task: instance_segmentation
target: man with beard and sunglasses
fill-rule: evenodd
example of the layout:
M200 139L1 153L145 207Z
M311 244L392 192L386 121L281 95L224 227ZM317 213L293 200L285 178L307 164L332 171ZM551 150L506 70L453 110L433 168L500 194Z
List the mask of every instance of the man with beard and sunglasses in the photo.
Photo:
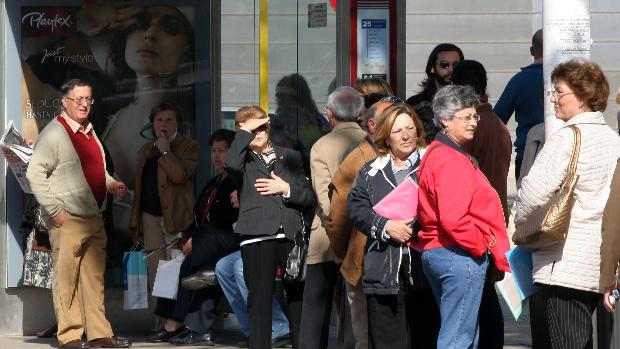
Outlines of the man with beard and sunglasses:
M452 73L455 67L460 61L464 60L464 56L462 50L454 44L446 43L442 43L435 47L430 54L425 68L426 78L419 84L422 88L421 92L408 98L405 102L411 106L415 106L419 103L424 101L431 102L437 90L444 86L448 85L452 83Z

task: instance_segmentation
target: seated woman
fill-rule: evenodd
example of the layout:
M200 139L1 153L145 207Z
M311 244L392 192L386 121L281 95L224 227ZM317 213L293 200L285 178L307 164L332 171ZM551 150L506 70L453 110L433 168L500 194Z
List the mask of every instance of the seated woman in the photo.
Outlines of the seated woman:
M364 266L362 288L367 297L368 327L369 342L373 348L406 348L409 336L415 340L420 336L430 336L432 344L437 333L429 328L428 333L413 333L414 329L420 326L412 326L417 309L416 303L419 299L413 296L413 287L420 275L413 275L414 264L419 264L419 253L415 256L408 246L413 234L412 227L416 213L405 219L391 219L374 211L374 206L399 185L409 178L414 181L418 180L417 172L421 157L420 148L425 146L423 125L412 108L403 102L388 107L384 110L382 119L378 124L374 139L379 157L363 166L349 195L348 210L352 222L358 230L368 236ZM432 319L419 319L430 323Z
M192 234L183 247L183 252L186 256L181 266L180 279L188 276L197 270L205 268L214 268L216 262L222 257L239 249L239 237L233 233L232 224L237 220L238 214L236 188L230 177L223 169L224 158L234 136L234 132L222 129L214 132L209 141L211 148L211 160L217 175L206 184L194 208L194 224L187 231ZM214 345L211 329L215 318L214 312L216 303L221 297L221 290L215 286L197 290L186 289L179 284L177 300L158 298L155 314L166 319L165 327L146 336L146 340L150 342L170 341L178 345Z
M303 226L302 211L312 211L316 202L315 196L311 186L304 174L301 154L293 150L272 145L269 139L269 119L266 113L258 106L241 107L235 114L236 131L235 138L227 155L225 169L233 178L240 189L240 215L234 231L242 237L241 247L245 281L248 287L248 307L250 332L249 341L250 348L271 348L271 309L274 287L275 268L284 266L289 253L294 244L293 239ZM287 310L294 349L298 344L298 340L303 288L303 283L284 285L288 301Z

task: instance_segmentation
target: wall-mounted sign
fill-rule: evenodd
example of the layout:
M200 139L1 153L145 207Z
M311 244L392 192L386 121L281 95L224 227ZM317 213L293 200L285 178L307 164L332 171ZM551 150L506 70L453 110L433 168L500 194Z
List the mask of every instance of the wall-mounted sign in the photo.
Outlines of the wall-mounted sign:
M357 76L362 78L373 77L381 78L389 82L390 67L389 54L390 50L389 35L389 30L390 26L389 19L389 8L385 7L377 8L366 8L358 8L357 26L358 30L357 41Z
M308 4L308 28L323 27L327 27L327 3L317 3L313 4Z

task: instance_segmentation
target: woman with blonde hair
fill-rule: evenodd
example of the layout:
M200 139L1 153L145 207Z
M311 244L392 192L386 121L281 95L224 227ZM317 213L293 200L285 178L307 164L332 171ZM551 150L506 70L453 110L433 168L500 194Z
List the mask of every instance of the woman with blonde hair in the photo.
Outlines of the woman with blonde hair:
M413 263L413 251L408 246L414 236L412 228L415 216L402 219L391 219L374 211L375 205L407 179L417 182L417 172L422 153L419 149L425 146L423 125L412 108L404 103L397 103L385 109L383 118L378 124L374 139L379 157L363 166L349 196L348 209L351 221L358 230L368 236L365 251L362 288L367 297L369 343L375 348L406 348L415 309L416 297L412 296L414 280L418 275L412 275Z
M315 194L303 171L302 155L294 150L273 145L270 140L269 117L259 106L244 106L235 113L236 134L225 159L224 169L232 178L239 189L239 218L234 229L236 233L241 235L241 249L245 281L248 288L248 298L247 302L250 332L249 341L249 348L271 348L272 342L271 334L272 302L276 269L285 267L289 252L293 246L295 236L302 228L302 223L311 221L302 219L302 212L313 212L316 201ZM287 312L294 349L298 347L299 326L301 318L303 283L288 283L284 285L287 297Z

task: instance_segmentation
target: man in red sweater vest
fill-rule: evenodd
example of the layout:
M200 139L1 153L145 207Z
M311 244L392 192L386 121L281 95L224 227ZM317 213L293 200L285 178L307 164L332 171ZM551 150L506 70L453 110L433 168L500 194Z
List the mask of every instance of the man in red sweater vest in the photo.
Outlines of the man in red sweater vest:
M127 189L124 183L115 180L107 173L103 149L88 118L93 103L91 86L84 81L73 79L61 86L63 113L51 121L41 133L33 153L27 174L34 193L48 219L54 266L53 287L54 307L58 323L57 337L61 348L129 347L132 343L127 339L115 337L110 325L105 315L103 282L106 256L106 234L101 214L108 191L123 197ZM83 334L87 335L88 342L81 341Z

